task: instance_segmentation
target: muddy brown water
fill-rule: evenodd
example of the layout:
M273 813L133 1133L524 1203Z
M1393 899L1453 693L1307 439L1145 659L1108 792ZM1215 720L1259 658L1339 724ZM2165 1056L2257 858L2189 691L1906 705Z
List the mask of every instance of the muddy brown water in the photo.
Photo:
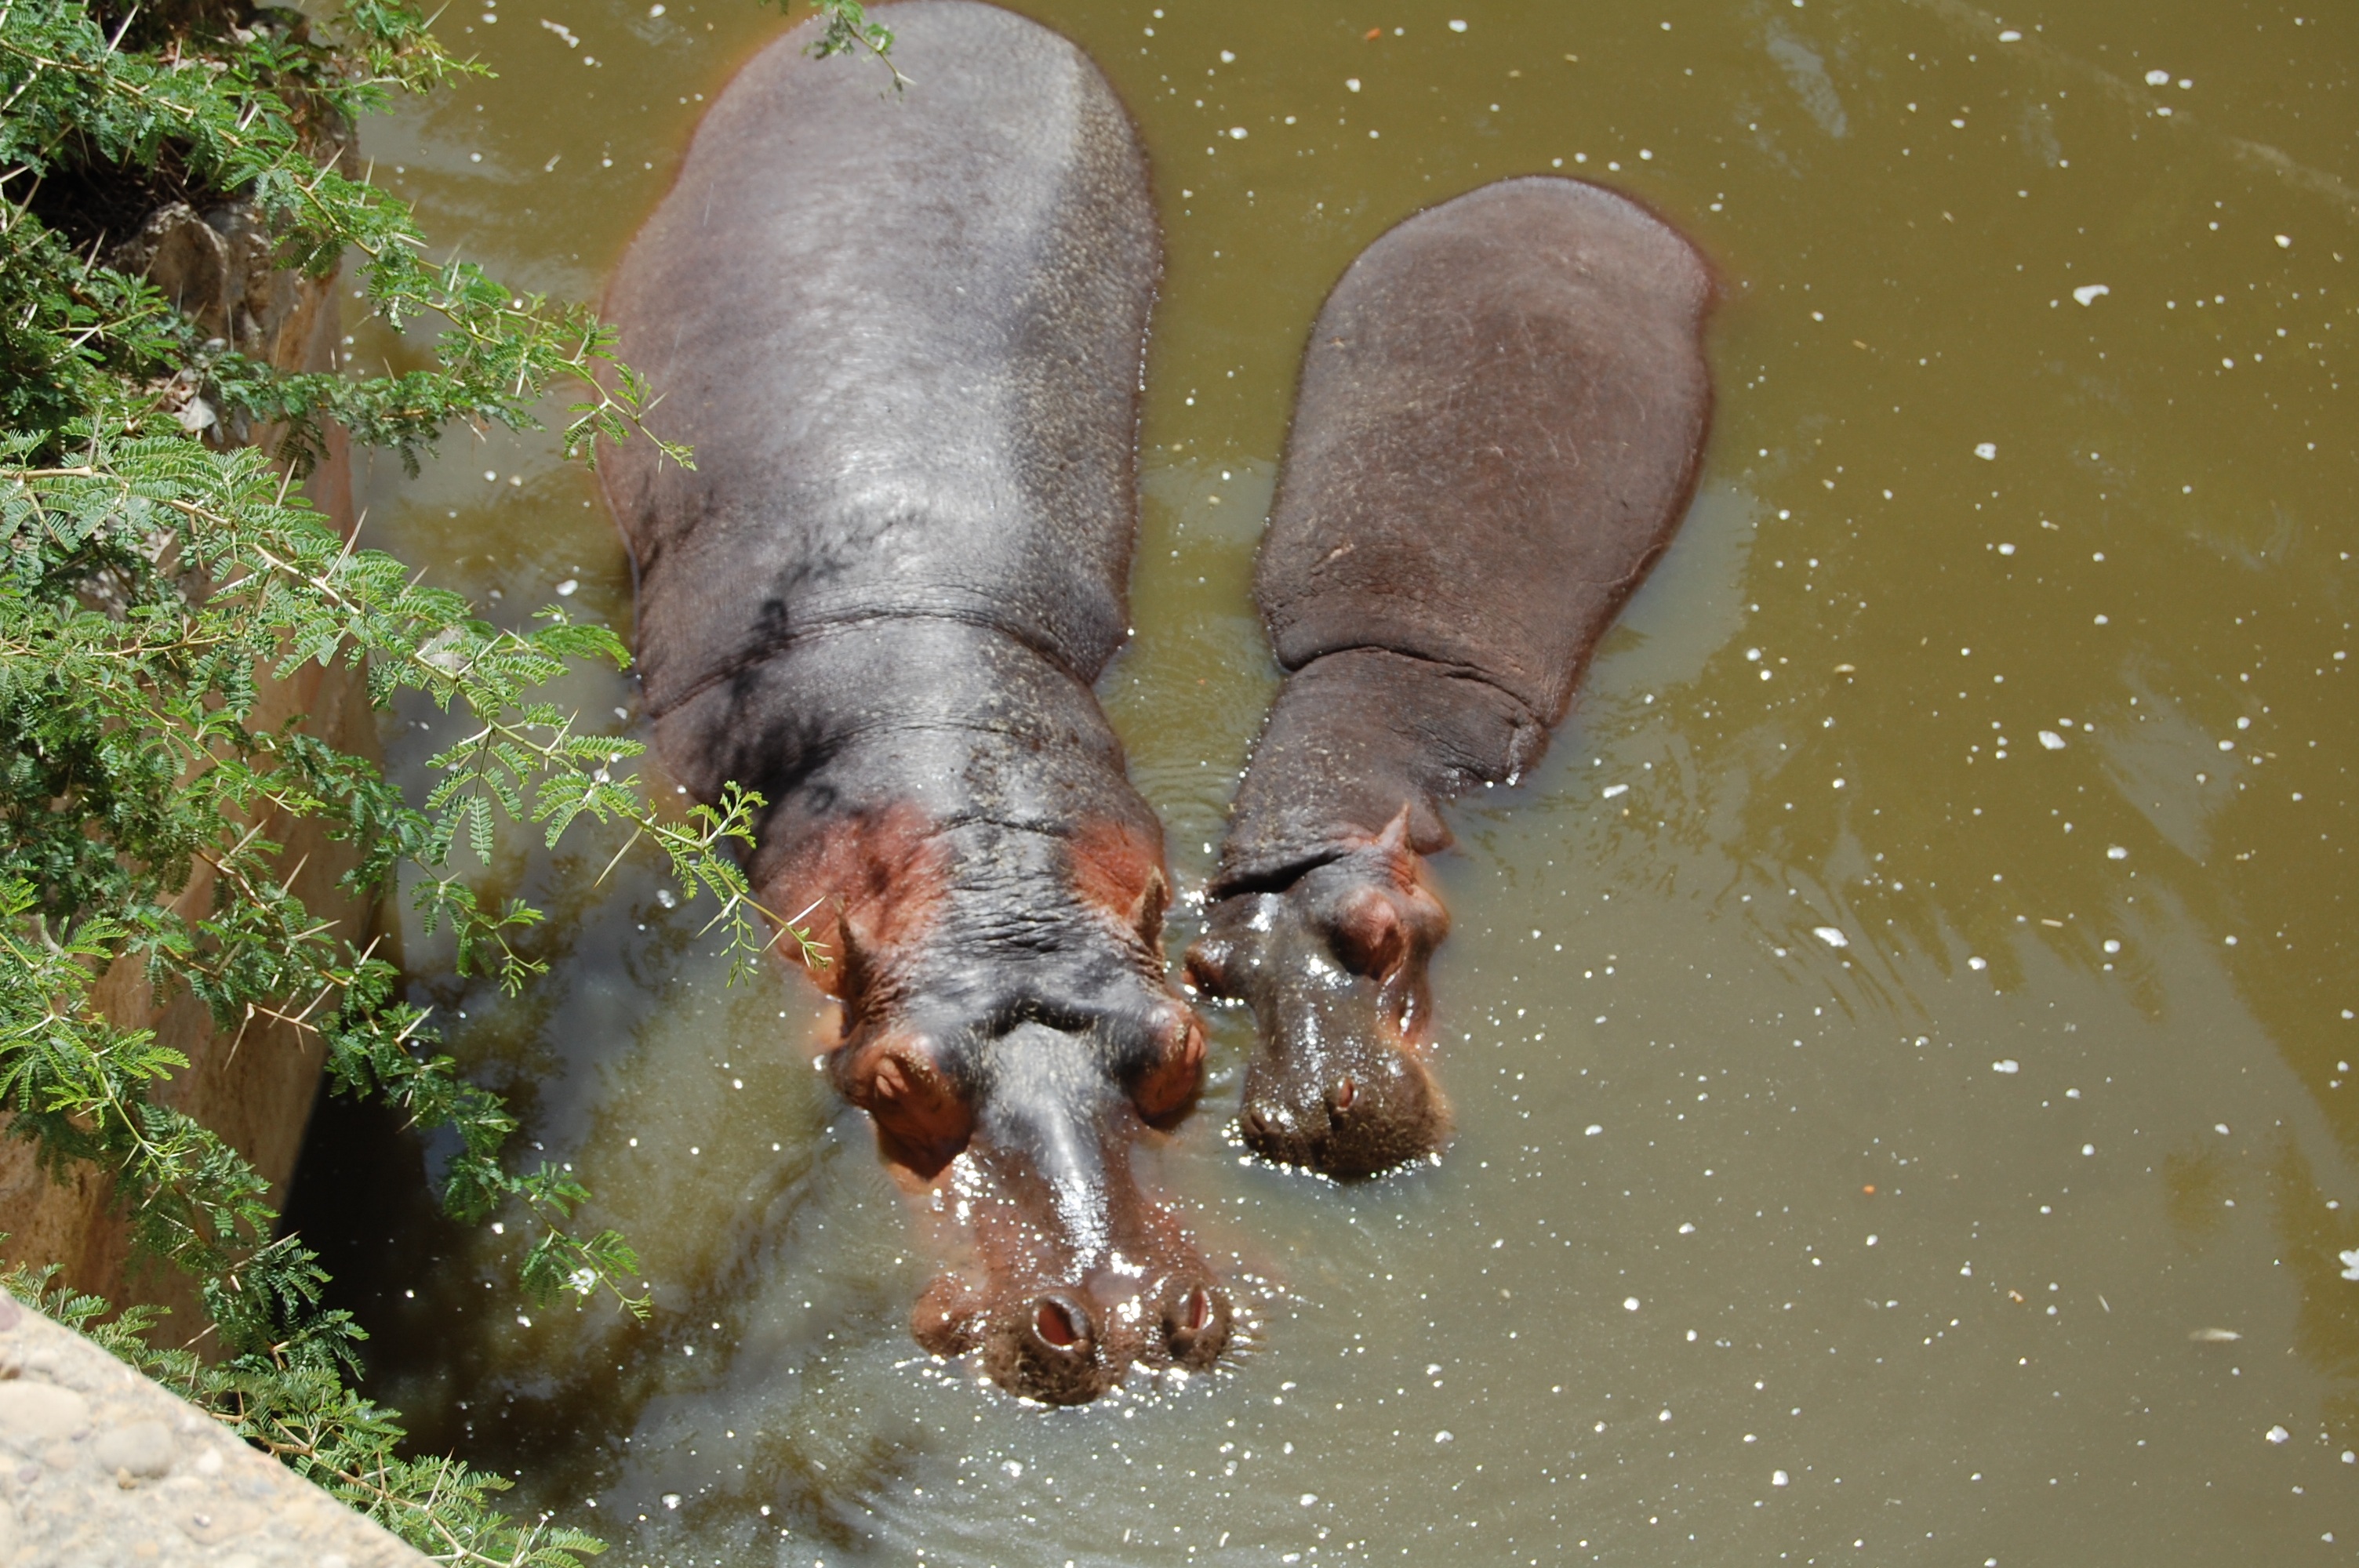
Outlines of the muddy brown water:
M506 847L484 886L543 901L549 977L517 1000L449 979L448 952L412 925L407 962L470 1071L516 1098L522 1153L571 1162L645 1256L656 1314L517 1304L509 1233L444 1227L422 1195L441 1151L332 1108L319 1121L296 1206L370 1333L373 1384L430 1444L519 1476L518 1504L604 1533L623 1563L2070 1563L2352 1562L2359 1544L2359 968L2353 935L2359 506L2359 13L2348 5L2092 1L1997 14L1960 3L1166 5L1029 5L1094 53L1141 120L1169 245L1146 404L1135 639L1103 689L1187 890L1198 890L1274 676L1245 593L1303 339L1321 297L1358 249L1409 211L1503 175L1562 168L1636 192L1697 236L1726 280L1712 342L1720 408L1700 499L1531 779L1463 802L1440 873L1458 922L1434 978L1459 1136L1440 1165L1346 1189L1250 1162L1229 1137L1247 1021L1220 1011L1204 1106L1148 1163L1237 1284L1248 1328L1218 1373L1051 1412L918 1355L903 1318L931 1268L864 1126L810 1070L815 997L783 971L738 983L644 857L595 883L614 839ZM737 3L508 5L442 20L500 74L365 132L378 178L417 202L430 232L526 287L591 298L734 65L783 24ZM457 437L418 480L379 461L364 485L370 534L507 618L550 600L626 628L630 574L591 482L549 441ZM639 732L628 680L584 673L562 695L614 733ZM449 721L405 708L386 730L396 769L413 780ZM355 354L398 362L405 346L356 329Z

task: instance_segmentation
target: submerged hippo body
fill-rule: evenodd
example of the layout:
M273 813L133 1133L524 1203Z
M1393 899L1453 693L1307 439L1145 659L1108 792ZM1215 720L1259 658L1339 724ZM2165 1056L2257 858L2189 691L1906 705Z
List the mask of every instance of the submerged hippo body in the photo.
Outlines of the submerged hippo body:
M1256 594L1285 680L1241 786L1213 883L1208 932L1189 960L1199 987L1251 1002L1262 1042L1248 1068L1241 1122L1247 1141L1266 1156L1341 1175L1366 1174L1434 1152L1447 1132L1446 1109L1428 1067L1427 961L1448 926L1421 860L1451 841L1440 807L1476 783L1513 780L1541 754L1595 643L1667 542L1692 493L1712 399L1700 331L1713 292L1709 268L1683 237L1625 197L1567 178L1501 181L1411 218L1379 239L1347 270L1321 313L1309 348L1275 507L1257 568Z
M643 440L610 451L603 482L636 560L639 662L661 758L702 799L741 781L767 800L748 870L757 897L776 914L805 911L837 960L817 979L842 1000L844 1038L827 1064L842 1093L872 1114L889 1158L957 1197L974 1255L930 1288L916 1314L919 1340L941 1354L982 1345L992 1375L1016 1391L1058 1402L1093 1398L1136 1362L1202 1366L1226 1337L1228 1303L1170 1216L1138 1194L1128 1171L1130 1141L1184 1111L1201 1077L1201 1029L1165 980L1158 938L1167 892L1160 825L1133 786L1091 686L1123 639L1135 516L1135 405L1160 243L1135 131L1102 76L1067 40L1004 11L952 0L912 0L891 10L903 96L854 62L807 59L808 27L748 64L705 117L673 189L629 249L606 299L625 355L665 395L647 421L658 435L694 445L693 470L661 462Z

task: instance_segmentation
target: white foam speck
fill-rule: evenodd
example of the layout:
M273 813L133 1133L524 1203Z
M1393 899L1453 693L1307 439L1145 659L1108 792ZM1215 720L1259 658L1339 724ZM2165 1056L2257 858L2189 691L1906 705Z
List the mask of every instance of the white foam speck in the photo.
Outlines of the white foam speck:
M2110 295L2110 287L2103 284L2093 284L2074 288L2071 292L2076 302L2084 307L2091 305L2095 299Z
M2042 730L2038 732L2038 739L2043 748L2052 751L2065 749L2066 742L2059 733L2053 730Z
M2012 1057L1995 1061L1992 1065L1994 1072L2012 1076L2020 1072L2020 1063Z
M1849 946L1849 939L1843 932L1832 926L1821 926L1813 928L1813 934L1831 947L1843 948Z
M1995 443L1984 441L1976 445L1974 449L1974 455L1985 460L1995 460L1997 454L1997 448Z

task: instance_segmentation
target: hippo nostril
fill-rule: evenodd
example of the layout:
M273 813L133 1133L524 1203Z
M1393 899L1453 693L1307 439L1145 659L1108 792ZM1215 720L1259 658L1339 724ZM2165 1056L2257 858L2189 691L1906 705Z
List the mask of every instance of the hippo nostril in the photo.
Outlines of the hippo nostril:
M1251 1135L1266 1138L1271 1133L1267 1120L1258 1108L1246 1108L1242 1119L1245 1129Z
M1074 1405L1095 1399L1118 1380L1130 1357L1123 1357L1113 1366L1101 1352L1092 1309L1072 1289L1060 1286L1008 1304L1014 1309L984 1338L984 1368L992 1380L1022 1396L1053 1405Z
M1340 1080L1332 1095L1332 1105L1336 1111L1348 1110L1355 1099L1356 1090L1354 1080L1348 1076Z
M1080 1342L1081 1335L1069 1311L1062 1303L1051 1299L1045 1299L1038 1303L1034 1318L1035 1331L1044 1343L1060 1349L1070 1349Z
M1206 1285L1196 1285L1187 1290L1166 1306L1166 1345L1173 1363L1192 1370L1202 1370L1214 1363L1228 1340L1227 1308L1223 1300Z

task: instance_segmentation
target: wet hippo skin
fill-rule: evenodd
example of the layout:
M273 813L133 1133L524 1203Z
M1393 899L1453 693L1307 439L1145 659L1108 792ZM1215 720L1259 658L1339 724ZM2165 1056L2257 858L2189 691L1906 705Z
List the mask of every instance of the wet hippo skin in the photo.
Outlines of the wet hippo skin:
M1427 961L1449 925L1422 860L1451 842L1441 806L1473 784L1515 779L1539 757L1597 641L1672 534L1690 497L1709 422L1712 392L1700 334L1714 292L1707 264L1678 232L1627 199L1581 181L1543 177L1495 183L1409 219L1370 245L1336 285L1311 335L1272 517L1257 565L1256 595L1285 679L1241 785L1213 882L1207 932L1189 956L1197 986L1252 1004L1260 1037L1245 1079L1240 1127L1264 1156L1339 1175L1368 1174L1436 1152L1448 1132L1448 1109L1431 1075Z
M814 977L842 1000L844 1035L827 1064L841 1091L873 1115L884 1150L962 1224L961 1253L916 1308L919 1339L939 1354L982 1346L990 1374L1014 1391L1060 1403L1094 1398L1137 1363L1203 1367L1226 1340L1229 1302L1172 1217L1139 1192L1130 1172L1133 1141L1185 1112L1201 1076L1201 1027L1166 980L1158 939L1168 889L1160 825L1133 786L1091 687L1125 634L1141 353L1161 253L1142 153L1122 105L1080 51L1040 27L984 5L913 0L886 11L908 89L896 99L862 62L807 59L808 26L749 62L705 117L673 189L630 247L605 301L625 356L664 394L649 426L695 448L693 471L659 462L645 440L609 449L601 470L638 570L637 652L660 757L701 799L737 780L766 797L748 874L774 914L805 910L836 961Z

